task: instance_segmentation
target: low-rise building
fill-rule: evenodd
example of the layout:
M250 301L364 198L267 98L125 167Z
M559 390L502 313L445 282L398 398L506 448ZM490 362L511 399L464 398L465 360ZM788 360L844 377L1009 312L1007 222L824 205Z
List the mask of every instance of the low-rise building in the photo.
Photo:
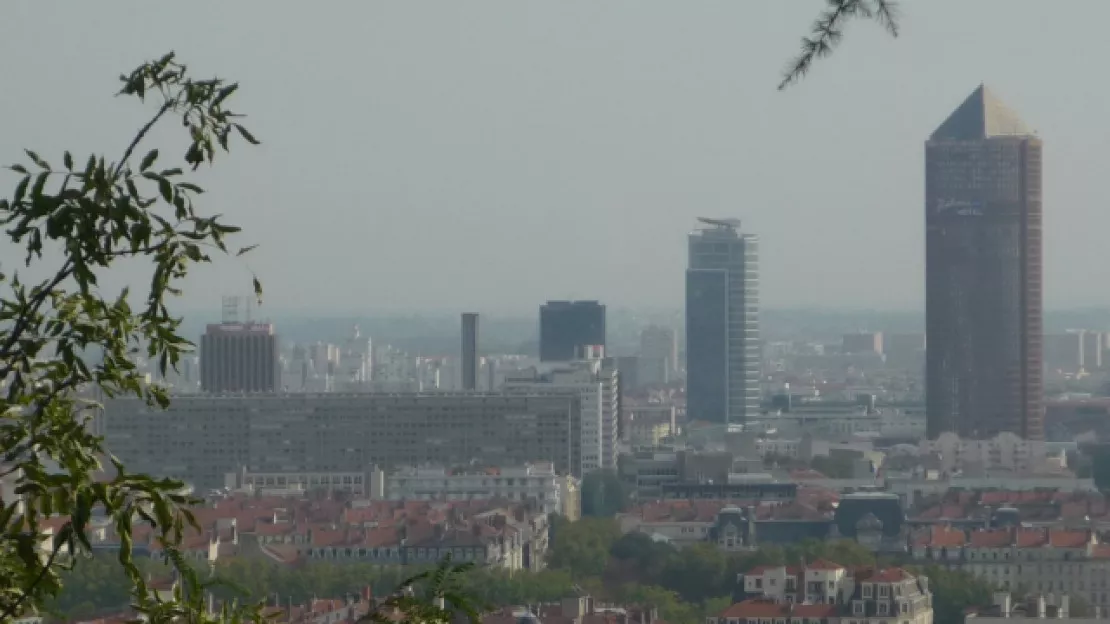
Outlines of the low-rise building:
M1029 596L1024 600L1015 602L1010 592L994 593L994 604L990 607L971 610L965 616L965 624L1034 624L1042 622L1047 619L1067 622L1089 624L1101 624L1110 622L1110 618L1103 615L1100 607L1094 607L1091 613L1073 614L1070 607L1070 599L1068 595L1057 596L1040 594Z
M964 531L941 525L936 525L922 530L912 537L911 552L914 560L967 571L986 580L1002 590L1015 590L1019 588L1038 593L1081 595L1088 604L1106 610L1110 605L1110 545L1102 543L1095 531L1087 529L1059 529L1012 526L989 529Z
M1003 432L992 438L984 440L963 439L951 432L945 432L933 440L923 439L920 443L920 453L938 456L940 463L940 469L946 473L970 470L990 471L995 470L1004 470L1022 473L1035 473L1043 469L1046 459L1046 447L1044 441L1023 439L1013 433Z
M769 622L781 624L855 624L859 623L900 624L933 624L932 595L927 577L916 576L901 568L865 568L852 570L833 562L818 560L803 566L770 566L756 568L740 576L735 603L714 617L707 618L707 624L765 624Z
M566 516L574 516L581 502L575 500L566 500L566 497L580 497L577 478L567 475L559 475L550 463L512 467L462 468L451 469L410 467L401 469L387 476L385 480L385 498L392 500L442 500L503 499L515 502L533 501L546 513L556 513Z

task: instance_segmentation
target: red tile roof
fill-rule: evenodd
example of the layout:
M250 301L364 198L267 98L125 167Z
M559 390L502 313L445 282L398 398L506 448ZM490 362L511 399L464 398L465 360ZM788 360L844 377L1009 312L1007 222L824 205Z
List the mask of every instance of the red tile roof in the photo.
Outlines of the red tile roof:
M1049 545L1059 548L1082 548L1086 546L1091 539L1091 534L1085 530L1054 530L1049 532Z
M967 537L963 531L946 526L938 525L934 525L925 533L916 538L913 543L917 546L930 546L935 548L948 547L959 547L964 545L967 541Z
M969 546L977 548L999 548L1009 546L1013 538L1011 530L1003 528L990 530L977 531L971 532Z
M884 569L872 570L858 580L877 583L890 583L903 581L913 578L907 571L901 568L882 568Z

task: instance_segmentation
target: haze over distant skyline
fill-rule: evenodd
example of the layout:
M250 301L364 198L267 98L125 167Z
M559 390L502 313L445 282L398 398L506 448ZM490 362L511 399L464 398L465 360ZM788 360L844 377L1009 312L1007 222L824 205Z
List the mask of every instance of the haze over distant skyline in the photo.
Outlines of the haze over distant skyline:
M1110 3L1074 0L1065 7L1024 0L902 2L902 36L892 40L875 23L852 22L840 50L785 93L774 90L781 71L824 3L639 0L329 2L322 5L287 1L175 4L7 2L0 15L12 27L0 43L6 97L0 101L5 136L0 162L15 162L27 146L56 161L62 151L120 151L145 112L111 96L117 74L172 48L199 74L217 74L242 82L234 108L245 112L263 147L238 149L199 181L209 189L201 207L245 228L236 244L261 244L247 259L266 286L266 309L351 312L384 309L533 310L547 298L603 299L608 305L681 308L687 235L697 216L736 217L761 238L761 298L765 307L920 309L924 298L923 143L929 135L982 80L1033 127L1045 142L1045 306L1051 308L1110 304L1109 269L1102 256L1110 215L1100 204L1110 143L1110 127L1099 123L1110 106L1110 87L1090 79ZM219 310L219 295L250 290L247 269L227 260L197 271L187 282L187 308ZM105 283L111 289L148 276L124 268ZM0 252L5 272L16 257ZM7 196L15 178L3 176Z

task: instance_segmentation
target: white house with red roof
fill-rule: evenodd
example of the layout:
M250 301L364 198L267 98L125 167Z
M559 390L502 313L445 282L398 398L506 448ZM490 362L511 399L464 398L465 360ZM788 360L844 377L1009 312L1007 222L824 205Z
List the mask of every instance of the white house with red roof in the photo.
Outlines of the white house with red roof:
M927 578L915 576L902 568L864 568L853 570L827 560L817 560L801 566L765 566L755 568L740 576L741 591L736 602L716 616L707 618L708 624L933 624L932 598Z

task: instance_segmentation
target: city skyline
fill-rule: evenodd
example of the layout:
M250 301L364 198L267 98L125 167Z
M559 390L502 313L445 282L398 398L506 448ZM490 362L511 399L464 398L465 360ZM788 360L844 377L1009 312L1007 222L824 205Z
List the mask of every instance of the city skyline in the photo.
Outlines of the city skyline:
M185 284L190 309L206 307L199 292L246 292L253 268L267 289L262 313L304 306L311 310L430 309L452 300L459 310L527 309L547 299L603 299L611 305L682 305L683 231L698 214L733 214L764 239L764 306L906 309L924 306L923 249L919 210L923 178L920 138L933 129L935 110L951 110L980 81L987 80L1053 140L1045 177L1047 197L1058 207L1045 226L1046 303L1050 308L1110 304L1110 293L1088 286L1110 278L1091 258L1110 217L1096 207L1101 191L1100 161L1108 131L1092 123L1110 103L1110 91L1084 82L1081 98L1057 97L1076 88L1067 68L1110 8L1100 2L1077 2L1090 19L1068 24L1039 3L937 1L904 5L905 32L895 41L876 28L853 24L851 40L810 79L783 93L774 90L782 60L794 55L799 24L809 23L821 2L754 5L709 1L688 7L652 1L626 5L483 3L432 10L409 3L351 4L335 8L351 17L338 24L314 7L275 2L261 21L255 7L229 6L219 24L153 4L140 11L27 3L8 8L13 21L57 24L60 36L42 60L82 68L63 83L47 81L31 66L10 68L10 83L33 88L40 98L8 98L0 110L12 120L3 163L17 160L24 145L56 159L61 149L108 144L135 118L136 107L118 107L109 83L134 60L174 47L199 72L233 75L243 83L241 107L263 144L250 158L234 154L218 170L201 172L215 210L243 228L242 245L261 244L249 257L200 268ZM66 89L88 93L83 116L101 120L94 127L62 110ZM104 52L85 55L89 35L79 25L103 21ZM126 267L102 280L106 292L140 279ZM35 44L20 31L0 45L12 56ZM332 109L317 125L290 120L316 108ZM82 145L63 145L40 130L50 123L56 136L81 137ZM1034 52L1027 43L1030 31L1050 44ZM302 33L293 42L278 34L290 27ZM1010 27L996 26L1003 7Z

